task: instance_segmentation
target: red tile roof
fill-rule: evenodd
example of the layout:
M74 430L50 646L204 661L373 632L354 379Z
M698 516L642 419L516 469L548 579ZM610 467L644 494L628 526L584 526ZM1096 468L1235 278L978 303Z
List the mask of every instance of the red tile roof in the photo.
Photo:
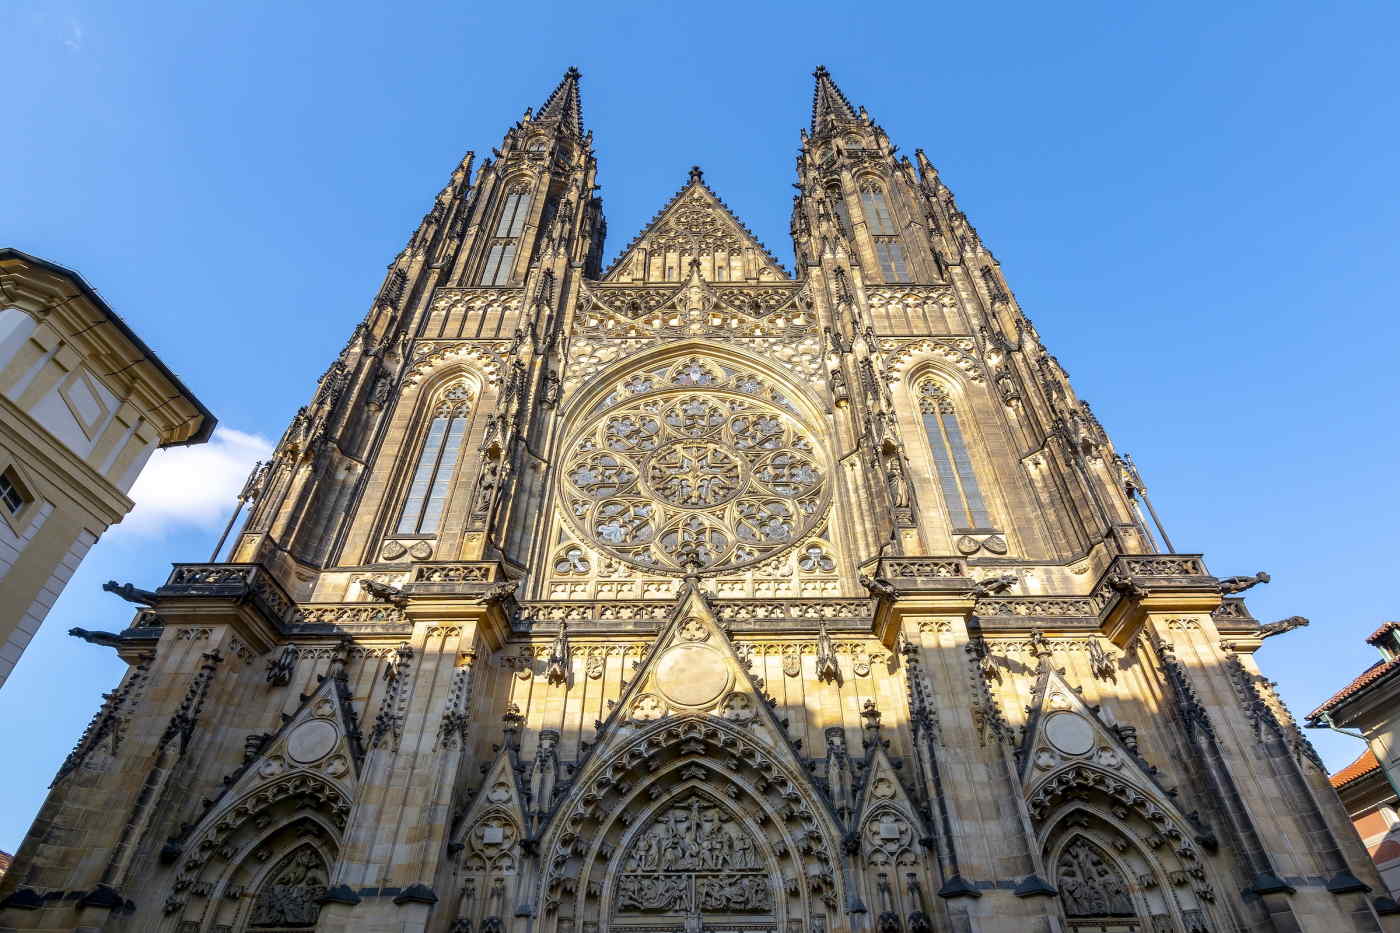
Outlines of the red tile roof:
M1330 782L1333 787L1339 789L1346 784L1373 772L1380 768L1379 762L1369 747L1356 760L1331 776Z
M1350 698L1384 677L1400 668L1400 655L1388 661L1378 662L1359 675L1345 687L1311 712L1306 718L1310 720L1315 719L1335 706Z
M1366 638L1366 641L1374 647L1379 641L1393 630L1400 627L1400 622L1394 621L1386 621L1376 631Z

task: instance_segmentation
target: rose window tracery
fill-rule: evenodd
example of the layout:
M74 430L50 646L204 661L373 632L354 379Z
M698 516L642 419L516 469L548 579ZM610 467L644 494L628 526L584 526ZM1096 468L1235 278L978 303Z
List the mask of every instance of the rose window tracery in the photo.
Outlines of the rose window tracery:
M733 569L772 557L808 538L826 509L828 491L822 457L790 401L757 376L709 359L693 357L621 378L595 409L587 425L572 441L564 475L565 512L587 539L635 566L664 572Z

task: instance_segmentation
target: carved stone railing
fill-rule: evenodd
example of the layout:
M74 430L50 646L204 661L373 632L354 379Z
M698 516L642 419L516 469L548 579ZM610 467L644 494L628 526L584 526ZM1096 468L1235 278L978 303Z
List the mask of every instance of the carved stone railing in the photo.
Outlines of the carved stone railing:
M1121 556L1116 559L1114 565L1120 572L1130 576L1194 576L1198 577L1210 576L1204 565L1201 555L1149 555L1147 556Z
M299 607L292 622L298 628L317 626L352 627L380 627L385 626L398 627L407 624L406 618L401 610L393 606L378 604L352 603L330 603L326 604L305 604Z
M452 583L485 584L501 582L505 579L499 563L492 561L480 562L425 562L415 564L410 584L437 583Z
M974 609L974 615L984 618L1035 617L1053 618L1096 617L1102 605L1096 597L978 597Z
M293 622L298 611L295 603L266 568L258 564L175 564L167 582L156 590L157 595L163 597L204 597L228 599L250 599L273 625L279 628Z
M878 580L888 581L900 593L920 591L939 591L943 592L970 591L973 585L967 574L967 564L961 557L884 557L875 562L873 576Z
M640 622L659 623L668 619L675 607L674 601L653 601L625 600L613 601L601 600L597 601L554 601L522 603L516 618L518 622L528 624L543 622L549 623L566 622Z
M844 598L738 600L722 600L716 602L716 615L725 624L789 620L798 621L829 621L870 620L873 610L872 600L864 597Z
M878 563L879 575L892 580L899 579L926 579L966 577L966 562L959 558L943 557L882 557Z
M1231 624L1254 624L1258 621L1250 614L1243 597L1227 597L1222 602L1211 614L1216 621Z

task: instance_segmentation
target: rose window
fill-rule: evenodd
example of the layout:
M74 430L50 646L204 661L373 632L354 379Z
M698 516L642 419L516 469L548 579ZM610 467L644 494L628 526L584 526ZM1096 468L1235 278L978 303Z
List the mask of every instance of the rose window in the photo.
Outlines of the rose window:
M713 571L737 568L768 558L807 539L824 512L828 493L822 459L791 403L757 377L708 360L693 358L646 373L628 375L595 407L592 420L572 442L565 472L566 513L585 537L613 555L646 569L675 573L690 567Z

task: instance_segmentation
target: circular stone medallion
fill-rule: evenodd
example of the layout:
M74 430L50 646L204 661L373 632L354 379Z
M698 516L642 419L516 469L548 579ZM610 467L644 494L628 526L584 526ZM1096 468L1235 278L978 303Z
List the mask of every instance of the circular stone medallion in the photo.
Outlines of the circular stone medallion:
M288 737L286 745L289 756L298 763L309 763L321 759L335 747L339 738L339 732L333 724L324 720L311 720L298 725Z
M730 687L731 673L723 657L712 649L701 644L692 643L673 646L662 655L657 664L655 678L658 689L670 700L679 706L698 707L714 702Z
M1044 728L1045 735L1054 746L1062 752L1069 755L1081 755L1090 751L1094 743L1094 733L1089 723L1075 713L1053 713L1047 718Z

